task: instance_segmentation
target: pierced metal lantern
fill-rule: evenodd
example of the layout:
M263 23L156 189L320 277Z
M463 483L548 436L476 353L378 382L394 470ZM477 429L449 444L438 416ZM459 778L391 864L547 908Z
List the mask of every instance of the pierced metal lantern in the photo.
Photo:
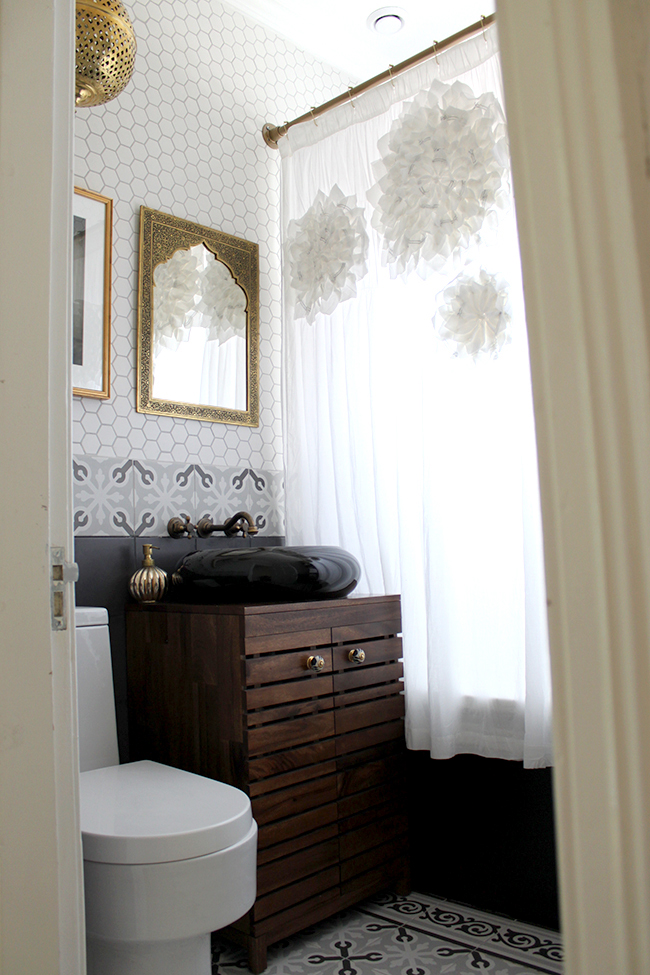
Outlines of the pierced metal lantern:
M120 0L76 0L76 107L89 107L105 103L114 98L122 91L132 76L136 50L136 42L133 28L125 9Z

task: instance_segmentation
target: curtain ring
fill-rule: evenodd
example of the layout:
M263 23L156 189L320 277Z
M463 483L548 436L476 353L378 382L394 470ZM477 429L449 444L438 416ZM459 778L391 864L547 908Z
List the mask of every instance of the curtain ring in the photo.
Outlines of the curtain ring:
M437 40L433 40L433 53L435 57L436 62L439 66L439 61L437 51L438 44Z
M486 31L485 22L485 17L482 13L481 16L481 21L482 29L484 40L487 46L488 44L485 32Z
M348 90L350 102L352 109L356 109L353 99L352 95L353 89L354 91L353 86L348 86Z
M393 64L389 64L389 74L392 87L395 89L395 82L393 77L392 70L395 66Z
M313 121L316 127L318 127L318 123L316 119L315 112L315 108L313 105L310 109Z

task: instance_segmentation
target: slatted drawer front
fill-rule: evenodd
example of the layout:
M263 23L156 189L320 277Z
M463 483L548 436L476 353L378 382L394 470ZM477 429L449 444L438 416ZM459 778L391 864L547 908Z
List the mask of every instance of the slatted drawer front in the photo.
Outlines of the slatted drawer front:
M388 636L401 633L401 617L399 600L396 600L392 605L376 606L361 614L354 613L355 618L350 618L348 622L344 625L335 624L332 628L332 642L337 643L343 643L375 637ZM341 613L340 620L344 619Z
M361 639L339 645L333 647L333 667L335 671L348 670L356 671L360 669L370 668L378 664L399 661L402 656L402 640L398 637L389 637L384 639L368 640ZM362 654L354 654L358 649ZM371 680L370 675L365 680ZM340 681L341 686L346 682Z
M279 860L302 849L316 845L326 840L337 839L338 835L338 826L336 821L309 832L293 836L290 840L258 849L257 861L259 866ZM282 863L275 864L275 870L282 869Z
M336 750L337 756L393 741L402 741L404 736L404 722L402 717L395 721L387 721L347 734L336 737Z
M249 762L249 778L251 782L256 782L296 770L314 766L334 758L336 754L336 744L333 738L323 740L296 747L287 751L276 752L257 758L252 758ZM257 788L257 795L261 792L264 788Z
M333 690L331 674L332 658L330 647L304 647L296 651L270 654L246 659L246 707L249 725L289 718L306 710L304 703L318 699L319 705L315 710L330 706L330 701ZM319 669L314 669L310 665L317 664Z
M340 799L381 786L391 782L396 779L401 782L404 776L404 757L401 749L400 752L374 761L365 759L363 753L359 756L357 764L339 772L337 779L337 791Z
M385 639L356 642L333 647L333 667L334 702L337 709L344 708L344 713L336 714L335 725L337 734L343 734L378 723L390 721L403 716L402 677L403 672L401 660L402 646L399 637L390 637ZM386 704L380 704L383 698Z
M264 896L258 897L252 910L254 920L257 921L265 918L272 914L285 910L296 905L302 904L308 899L319 893L335 888L336 893L338 893L340 878L340 870L338 864L312 875L287 887L282 888Z
M294 837L317 830L332 823L336 824L338 817L338 808L335 801L326 805L315 808L301 814L274 822L260 827L258 833L258 849L264 849L288 841Z
M335 714L335 726L337 735L341 735L374 725L387 723L404 716L404 696L397 693L389 697L381 696L375 700L336 709Z
M401 680L403 673L403 667L401 661L389 661L388 663L360 666L333 675L332 680L333 689L338 694L346 694L375 685L397 684L401 690L403 686Z
M281 773L274 776L250 783L249 788L249 795L253 797L267 794L277 790L284 789L315 778L331 774L337 771L336 761L332 758L315 764Z
M286 632L278 631L256 636L247 636L245 643L245 653L247 657L260 654L272 653L312 646L327 646L331 641L331 631L327 628L312 628L301 630L297 630Z
M249 711L247 715L247 724L248 728L274 723L290 721L297 717L328 711L332 709L331 695L305 700L272 708L267 708L255 711Z
M295 651L257 657L246 657L246 680L247 686L282 682L299 678L316 681L332 671L332 655L330 647L308 646ZM315 672L309 668L308 661L311 656L320 656L323 662L319 672ZM313 687L308 693L314 693Z
M337 785L336 774L317 778L291 787L287 789L275 791L252 799L253 815L259 826L295 815L306 810L337 800Z
M263 866L258 866L257 881L257 896L261 897L270 892L287 886L309 875L338 865L339 859L339 844L337 838L333 838L294 853L279 860Z
M402 808L403 783L401 779L383 783L370 790L339 800L338 807L341 833L348 832L358 826L361 827L372 819L378 818L381 809L385 807L390 810L392 803L392 811Z
M300 746L307 742L316 741L334 735L334 720L332 711L328 711L322 714L317 714L306 717L296 717L291 720L249 729L248 734L248 745L249 755L253 757L267 753Z
M264 918L255 918L254 928L257 936L269 937L269 943L276 942L308 927L334 914L340 907L340 891L338 884L326 890L318 892L312 897L304 893L296 905Z
M400 796L394 796L387 801L361 809L356 813L341 819L341 804L339 804L339 835L367 827L374 822L395 815L396 811L402 811L404 801L400 801ZM379 790L374 799L380 798Z
M245 694L247 713L262 708L285 705L290 702L303 700L314 697L330 697L333 691L333 682L330 674L315 674L306 679L247 688Z

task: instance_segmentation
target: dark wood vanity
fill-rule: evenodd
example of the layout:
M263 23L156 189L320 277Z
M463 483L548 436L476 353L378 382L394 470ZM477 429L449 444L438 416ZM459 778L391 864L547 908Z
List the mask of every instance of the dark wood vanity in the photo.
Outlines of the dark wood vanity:
M224 933L248 948L250 970L257 974L265 968L267 946L382 889L410 892L404 780L405 756L399 596L369 596L307 602L258 605L135 605L127 612L127 640L131 760L149 758L227 782L249 793L259 829L257 899L251 911Z

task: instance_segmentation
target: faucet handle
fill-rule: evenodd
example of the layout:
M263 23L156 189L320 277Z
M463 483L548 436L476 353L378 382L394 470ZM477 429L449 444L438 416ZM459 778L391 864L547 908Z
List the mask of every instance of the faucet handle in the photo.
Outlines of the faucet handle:
M209 516L205 516L197 522L196 527L197 533L200 538L208 538L215 530L219 530L219 526L214 525L210 517Z
M191 538L193 527L191 523L190 515L186 515L184 520L180 516L173 517L168 521L167 528L168 534L174 538L180 538L186 534Z

